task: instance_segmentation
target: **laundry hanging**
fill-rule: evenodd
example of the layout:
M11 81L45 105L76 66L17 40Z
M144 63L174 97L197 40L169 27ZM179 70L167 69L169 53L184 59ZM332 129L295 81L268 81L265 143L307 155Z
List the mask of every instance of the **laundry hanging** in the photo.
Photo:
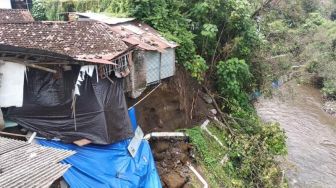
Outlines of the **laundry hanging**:
M97 66L95 65L84 65L86 66L81 66L80 72L79 72L77 80L75 85L75 89L74 94L79 96L80 94L79 88L84 80L86 76L86 75L90 77L92 77L94 72L96 71L96 75L98 75L97 69ZM98 76L97 77L97 83L98 81Z

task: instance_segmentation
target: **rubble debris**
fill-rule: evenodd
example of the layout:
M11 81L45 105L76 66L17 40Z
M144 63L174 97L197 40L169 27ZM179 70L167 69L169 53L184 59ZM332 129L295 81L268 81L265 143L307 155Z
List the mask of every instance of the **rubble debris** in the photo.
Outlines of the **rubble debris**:
M172 188L181 188L187 183L187 179L184 179L186 178L180 176L179 174L171 172L171 173L168 174L163 177L162 176L163 181L167 187Z
M189 169L187 165L188 161L192 161L191 152L192 146L183 140L169 139L157 139L153 138L150 142L151 144L154 157L159 174L160 175L163 187L172 188L181 188L190 182L192 172Z
M206 103L211 104L213 103L212 99L208 94L204 93L201 92L200 95L201 97Z
M89 144L92 143L90 140L86 139L79 139L81 140L77 140L72 143L76 144L77 146L81 146L81 147Z
M325 101L323 105L323 110L330 114L334 116L336 116L336 101L332 100L328 100L330 101Z

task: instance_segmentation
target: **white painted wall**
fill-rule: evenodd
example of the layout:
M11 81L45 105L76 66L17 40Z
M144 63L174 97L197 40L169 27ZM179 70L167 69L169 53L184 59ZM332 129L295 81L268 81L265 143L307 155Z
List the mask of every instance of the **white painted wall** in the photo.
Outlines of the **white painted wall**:
M11 0L0 0L0 8L9 9L13 8L12 7L11 4Z

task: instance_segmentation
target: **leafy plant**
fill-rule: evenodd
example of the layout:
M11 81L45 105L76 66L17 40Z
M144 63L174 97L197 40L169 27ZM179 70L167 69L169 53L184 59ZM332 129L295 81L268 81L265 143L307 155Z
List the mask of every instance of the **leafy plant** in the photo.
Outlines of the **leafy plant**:
M202 36L208 37L210 38L214 38L216 35L218 31L218 29L216 25L210 24L205 24L204 23L203 28L201 32Z
M190 61L187 62L185 66L186 66L186 69L190 72L192 77L196 79L200 82L204 80L204 75L208 68L208 67L205 61L201 56L197 55L196 55L194 59L190 62Z
M304 27L302 28L308 30L312 29L316 29L316 28L324 23L325 23L325 19L322 17L320 13L310 13L308 17L305 21L305 22L302 27Z
M35 20L39 21L44 20L46 20L47 19L46 14L46 9L42 1L40 0L34 0L33 3L33 4L32 8L31 13Z
M326 80L323 82L323 86L322 90L323 94L327 97L332 97L336 96L336 85L335 80Z
M240 106L244 106L245 107L249 106L249 103L247 93L246 95L245 90L249 85L249 81L250 81L252 76L249 70L249 66L246 64L244 60L239 60L238 58L234 58L226 61L220 61L217 66L217 76L218 78L217 83L218 89L221 95L231 100L235 100Z

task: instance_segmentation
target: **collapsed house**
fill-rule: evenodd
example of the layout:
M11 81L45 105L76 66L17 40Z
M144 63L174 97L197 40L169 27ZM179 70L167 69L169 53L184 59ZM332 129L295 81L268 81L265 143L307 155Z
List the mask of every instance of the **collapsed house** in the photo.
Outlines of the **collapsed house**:
M123 82L122 77L127 75L128 71L127 66L131 51L123 41L109 32L105 25L95 22L26 22L22 23L0 23L0 57L2 64L0 72L2 73L0 93L0 105L4 111L4 118L15 122L31 131L37 132L42 136L48 138L58 138L65 142L72 142L82 139L86 139L93 143L100 144L108 144L134 136L128 115L123 89Z
M149 143L138 136L138 128L134 137L132 125L137 125L133 118L131 123L125 100L123 81L129 77L133 63L133 51L137 45L128 45L115 34L111 28L105 24L94 21L68 22L34 22L26 11L20 10L0 10L0 14L7 17L0 22L0 110L5 116L5 128L9 123L21 126L30 131L38 134L35 140L39 145L56 148L55 150L50 149L25 142L9 141L0 137L0 159L5 160L12 157L9 163L0 164L0 186L11 187L27 185L34 187L48 187L56 179L63 175L64 180L71 187L162 187L151 151ZM4 148L10 150L2 152ZM16 17L7 16L11 14ZM62 164L57 163L62 160Z
M132 59L134 64L130 65L130 76L126 78L126 84L125 89L129 94L130 97L135 98L139 97L146 88L147 86L158 83L163 79L171 77L175 74L175 49L178 45L176 43L169 41L162 37L158 32L148 25L133 18L116 18L96 13L75 13L79 16L78 20L81 21L95 20L110 26L111 30L129 46L137 45L136 49L133 53Z

